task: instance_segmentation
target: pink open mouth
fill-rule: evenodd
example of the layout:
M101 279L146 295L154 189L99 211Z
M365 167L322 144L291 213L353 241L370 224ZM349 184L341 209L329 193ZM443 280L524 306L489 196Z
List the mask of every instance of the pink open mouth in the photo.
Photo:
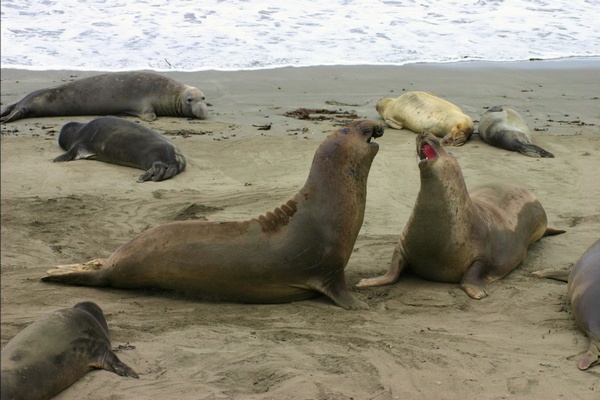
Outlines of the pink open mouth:
M434 149L428 144L424 144L422 148L422 156L424 152L424 154L427 159L432 159L436 157L436 153Z

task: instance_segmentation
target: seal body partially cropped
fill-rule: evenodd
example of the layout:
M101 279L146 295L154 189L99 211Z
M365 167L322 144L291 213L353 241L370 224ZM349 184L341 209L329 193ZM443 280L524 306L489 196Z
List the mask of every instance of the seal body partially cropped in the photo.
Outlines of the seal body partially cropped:
M55 158L53 162L60 162L81 159L90 159L142 169L147 171L139 177L138 182L150 180L159 181L171 178L185 169L186 161L181 151L162 135L136 122L116 117L101 117L86 123L71 122L63 126L59 135L58 142L61 148L67 152Z
M146 121L153 121L158 116L172 116L205 119L207 114L207 106L205 96L199 89L158 74L150 72L117 72L98 75L81 79L52 88L42 89L32 92L16 103L5 108L0 115L0 122L4 123L24 118L62 116L99 115L134 115Z
M553 154L532 143L530 131L525 120L514 110L510 108L499 106L494 106L485 111L482 115L478 127L479 136L488 144L508 150L521 152L519 153L532 157L541 157L554 158Z
M395 129L408 129L416 133L427 131L443 139L441 144L446 145L460 146L467 142L474 129L474 121L457 106L430 93L418 91L410 91L396 98L383 98L376 104L376 109L388 125Z
M374 286L391 284L397 281L403 269L408 266L419 276L426 279L443 282L461 282L461 288L472 298L479 299L487 296L487 284L503 277L515 268L525 257L529 245L546 235L565 232L548 228L546 214L542 206L533 194L525 188L508 184L500 184L483 186L468 192L461 170L455 158L444 150L435 136L429 133L424 133L417 136L417 153L421 159L419 163L421 186L413 211L394 251L388 272L383 276L361 280L357 286Z
M74 383L86 374L96 368L110 371L122 376L138 378L137 374L128 366L119 360L112 350L106 321L100 307L92 302L81 302L70 308L61 309L37 320L19 333L1 350L1 400L36 400L49 399Z
M145 231L115 251L98 271L82 271L60 268L51 271L41 280L89 286L109 286L117 288L135 288L156 287L182 291L201 297L255 303L280 303L306 299L325 294L341 307L348 309L367 308L366 304L354 297L347 288L344 269L350 257L364 217L367 179L372 162L378 151L378 145L370 139L383 135L383 128L374 122L366 120L354 122L328 136L317 150L305 185L292 199L272 212L254 219L238 222L218 222L186 221L170 223Z
M588 350L578 362L578 369L585 370L594 365L600 364L600 239L589 247L570 271L560 271L546 270L533 272L538 276L561 280L568 282L568 295L576 321L588 337L590 341Z

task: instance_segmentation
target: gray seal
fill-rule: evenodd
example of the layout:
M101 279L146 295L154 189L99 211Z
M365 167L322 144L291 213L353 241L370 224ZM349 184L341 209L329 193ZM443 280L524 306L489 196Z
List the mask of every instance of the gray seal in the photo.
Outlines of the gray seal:
M147 230L119 248L105 261L98 260L99 269L88 270L85 265L67 266L48 271L41 281L89 286L130 289L154 287L182 291L198 297L252 303L284 303L325 295L338 305L346 309L366 309L367 305L352 295L347 287L344 273L364 218L368 173L380 146L371 139L383 135L383 127L372 121L365 120L355 122L330 134L316 150L306 183L291 200L272 211L251 220L232 222L182 221L169 223Z
M587 351L580 359L577 365L580 370L585 370L594 365L600 365L600 240L596 240L584 253L572 269L564 271L544 270L532 272L534 275L568 282L568 295L577 324L589 338L589 347Z
M136 122L116 117L101 117L86 123L70 122L63 126L59 135L58 142L61 148L67 152L55 158L53 162L62 162L80 159L91 159L141 169L147 171L138 178L138 183L150 180L159 181L171 178L185 169L186 161L180 150L161 134Z
M508 150L515 151L531 157L539 157L554 158L553 154L532 143L531 134L526 122L516 111L510 108L499 106L494 106L485 111L482 115L478 127L479 136L487 143L494 146Z
M361 280L357 286L362 287L392 284L398 280L402 271L409 266L415 274L425 279L442 282L457 283L471 298L480 299L488 295L487 285L505 276L519 265L526 255L529 245L546 236L565 232L547 227L547 217L544 209L533 193L525 188L509 184L492 184L478 187L468 192L460 166L454 156L447 152L433 134L425 132L417 136L417 153L419 160L421 187L411 215L394 250L388 272L380 277Z
M0 122L5 123L23 118L65 116L98 115L134 115L146 121L153 121L158 116L171 116L204 119L207 114L207 106L205 96L199 89L158 74L149 72L118 72L98 75L78 80L52 88L42 89L30 93L17 103L7 106L0 115Z
M137 373L119 359L112 350L106 321L102 311L98 305L92 302L80 302L73 307L58 310L39 319L24 329L5 345L1 353L1 399L6 400L36 400L49 399L74 383L93 369L104 369L122 376L138 378Z

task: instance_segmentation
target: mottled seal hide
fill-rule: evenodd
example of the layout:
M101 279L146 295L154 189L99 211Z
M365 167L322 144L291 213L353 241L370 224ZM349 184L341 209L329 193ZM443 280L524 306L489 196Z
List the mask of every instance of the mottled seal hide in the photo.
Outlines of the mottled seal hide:
M61 162L82 159L91 159L141 169L147 171L139 177L138 182L142 182L150 180L159 181L171 178L185 169L186 161L181 151L162 135L136 122L115 117L101 117L86 123L71 122L63 126L59 135L58 142L61 148L67 152L55 158L53 162Z
M594 365L600 365L600 240L597 240L593 245L589 247L570 271L557 271L551 270L535 271L534 275L560 280L568 282L568 294L575 318L579 326L589 338L589 348L578 362L578 369L585 370Z
M340 306L347 309L367 308L366 304L353 296L347 288L344 271L363 221L366 199L367 179L372 162L378 151L378 145L371 139L383 135L383 128L374 122L366 120L354 122L328 136L316 151L307 181L302 189L289 201L273 211L254 219L238 222L181 221L167 224L145 231L115 251L97 271L83 271L71 268L59 268L48 272L42 281L91 286L108 286L127 289L153 287L183 291L199 297L254 303L277 303L297 301L324 294Z
M488 284L507 275L524 259L529 245L546 235L565 232L548 228L545 210L533 194L525 188L509 184L499 184L480 186L469 193L457 160L442 147L438 139L430 133L423 133L417 136L417 151L419 163L421 186L414 208L394 251L389 269L384 276L361 280L357 285L361 287L391 284L397 281L404 268L409 267L419 276L429 280L452 283L460 281L460 286L471 298L480 299L488 295L487 288Z
M90 115L134 115L146 121L153 121L158 116L172 116L205 119L207 114L207 106L204 95L198 88L187 85L161 75L149 72L118 72L103 74L81 79L52 88L42 89L32 92L16 103L5 108L0 115L0 122L5 123L23 118Z
M119 360L112 350L106 320L99 306L92 302L81 302L70 308L61 309L39 319L18 333L1 351L1 399L6 400L36 400L49 399L74 383L93 369L104 369L122 376L138 378L137 374L128 366Z
M478 127L478 132L480 137L487 143L493 146L517 152L532 157L544 157L553 158L553 154L532 143L530 131L525 120L514 110L510 108L499 106L494 106L485 111L482 115Z
M474 121L457 106L430 93L418 91L410 91L397 98L383 98L376 104L376 109L388 125L395 129L408 129L416 133L427 131L443 139L441 144L446 145L460 146L467 142L474 129Z

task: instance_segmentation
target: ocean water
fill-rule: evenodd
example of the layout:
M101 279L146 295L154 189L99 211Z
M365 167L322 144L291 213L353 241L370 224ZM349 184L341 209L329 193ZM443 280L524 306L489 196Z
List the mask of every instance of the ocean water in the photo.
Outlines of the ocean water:
M579 57L600 57L600 0L510 0L436 1L414 0L259 0L0 0L1 64L2 68L95 70L110 71L141 69L189 71L261 69L288 66L379 64L399 65L418 62L452 62L466 60L506 61Z

